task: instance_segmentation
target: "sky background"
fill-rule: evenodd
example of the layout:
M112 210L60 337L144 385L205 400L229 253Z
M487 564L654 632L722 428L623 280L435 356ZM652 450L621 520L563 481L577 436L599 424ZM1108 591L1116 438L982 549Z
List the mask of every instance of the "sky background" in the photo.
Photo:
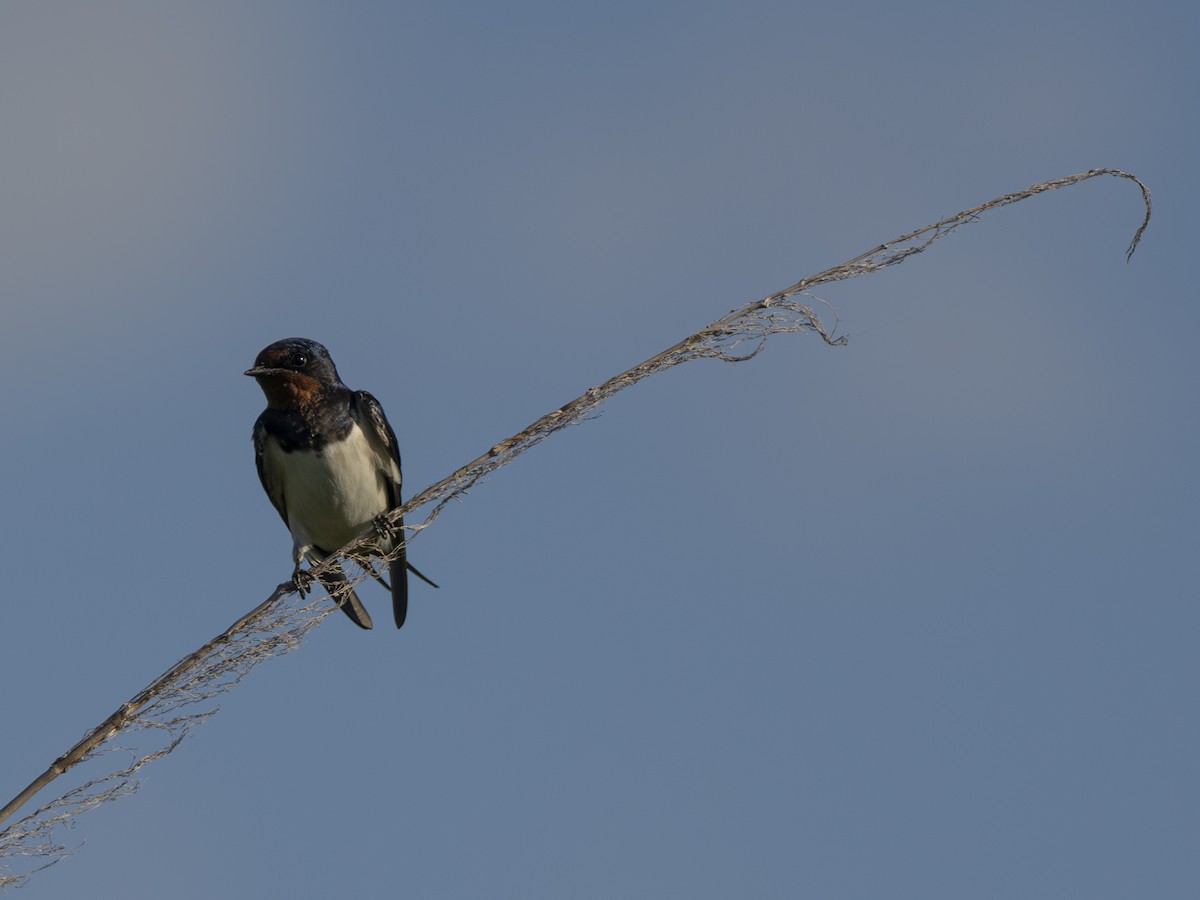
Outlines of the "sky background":
M326 343L347 383L382 400L402 444L408 493L435 481L541 415L727 312L909 230L1035 182L1103 166L1132 170L1154 191L1155 220L1131 264L1123 252L1143 213L1133 184L1101 178L997 212L898 268L823 290L851 343L835 350L810 337L779 337L751 364L690 363L620 394L598 419L557 435L483 483L414 542L409 556L443 587L413 586L408 625L392 631L384 590L360 591L381 626L368 634L330 616L299 651L259 667L176 753L150 768L140 793L79 820L77 855L32 879L20 896L554 898L1195 898L1200 888L1198 494L1196 225L1200 11L1179 3L444 3L4 3L0 8L0 361L6 586L0 781L5 800L160 672L261 601L290 571L290 538L257 483L249 437L263 397L243 372L266 343L295 334Z

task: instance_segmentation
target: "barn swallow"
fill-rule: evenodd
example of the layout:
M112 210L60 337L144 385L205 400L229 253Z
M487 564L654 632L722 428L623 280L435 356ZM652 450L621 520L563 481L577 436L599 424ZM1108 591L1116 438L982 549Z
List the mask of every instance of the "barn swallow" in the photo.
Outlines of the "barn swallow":
M376 542L378 554L390 554L403 539L402 519L395 529L385 528L379 517L400 504L402 477L397 439L378 401L366 391L353 391L342 382L326 347L312 340L290 337L263 348L245 375L254 377L266 396L267 406L255 423L253 437L258 474L264 489L292 535L295 584L302 588L302 562L320 563L375 523L379 536ZM373 627L372 621L339 565L319 577L322 584L352 621L366 630ZM402 542L397 556L389 562L390 585L376 574L375 578L391 590L395 625L403 626L407 611L407 574L409 570L434 587L438 587L408 563Z

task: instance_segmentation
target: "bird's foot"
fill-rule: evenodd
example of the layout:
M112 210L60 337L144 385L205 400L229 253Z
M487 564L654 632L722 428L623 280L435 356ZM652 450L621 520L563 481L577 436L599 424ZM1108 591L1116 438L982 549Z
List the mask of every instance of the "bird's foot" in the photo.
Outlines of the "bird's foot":
M372 520L372 524L378 538L382 541L389 542L394 539L396 532L395 528L388 519L386 514L379 514Z
M298 564L293 572L292 583L296 591L300 597L305 597L315 578L307 569L302 569Z

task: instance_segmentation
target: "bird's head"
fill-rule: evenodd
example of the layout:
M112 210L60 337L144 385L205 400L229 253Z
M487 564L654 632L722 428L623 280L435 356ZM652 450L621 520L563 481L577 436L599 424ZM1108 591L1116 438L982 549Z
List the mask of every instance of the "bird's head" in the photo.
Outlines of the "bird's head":
M290 409L309 405L323 397L331 389L341 385L341 381L330 355L322 344L305 338L289 338L270 344L259 353L252 368L246 370L245 375L254 377L262 389L271 408Z

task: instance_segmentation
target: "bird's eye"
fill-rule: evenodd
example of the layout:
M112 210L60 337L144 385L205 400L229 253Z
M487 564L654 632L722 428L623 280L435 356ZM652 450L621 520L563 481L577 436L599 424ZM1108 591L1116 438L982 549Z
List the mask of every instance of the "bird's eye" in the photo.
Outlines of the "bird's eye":
M307 355L301 352L295 352L290 359L290 364L296 368L302 368L307 364L308 360Z

